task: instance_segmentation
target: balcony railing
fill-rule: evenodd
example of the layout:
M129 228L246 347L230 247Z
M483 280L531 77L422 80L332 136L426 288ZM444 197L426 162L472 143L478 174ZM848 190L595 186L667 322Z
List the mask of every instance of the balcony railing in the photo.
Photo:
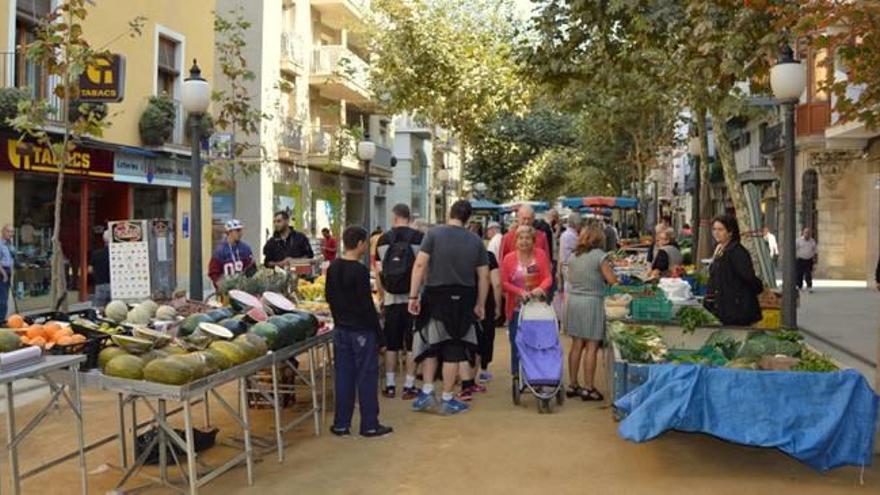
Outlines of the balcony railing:
M295 119L286 119L281 124L281 145L285 148L295 151L302 151L304 146L303 123Z
M281 36L281 47L282 69L289 70L296 72L304 67L305 59L303 41L295 33L284 32Z
M783 147L783 126L781 123L766 127L762 141L760 145L760 152L765 155L773 154L782 151Z
M315 49L313 53L313 59L312 70L314 75L325 76L340 76L358 88L361 92L368 92L369 64L346 47L339 45L326 45Z
M63 122L62 113L62 100L54 92L58 82L58 77L48 76L38 65L26 60L23 54L15 52L0 52L0 68L3 87L9 86L10 80L13 86L27 89L32 100L46 100L50 108L49 112L46 117L49 122L53 124Z
M340 132L349 132L337 126L328 125L312 130L309 136L309 154L317 156L328 156L340 154L338 138L339 139ZM346 150L342 150L342 157L336 156L334 158L356 158L356 139L351 138Z

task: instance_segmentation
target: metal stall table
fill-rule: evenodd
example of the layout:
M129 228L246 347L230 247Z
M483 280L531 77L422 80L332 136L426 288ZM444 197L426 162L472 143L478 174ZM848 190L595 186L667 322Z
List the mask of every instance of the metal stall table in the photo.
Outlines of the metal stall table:
M87 493L87 488L81 391L77 368L87 358L82 355L66 355L62 356L45 356L40 362L0 374L0 384L6 384L7 404L7 444L12 482L12 494L20 494L20 485L22 480L37 474L55 465L50 463L43 464L22 474L19 473L18 456L18 446L28 434L32 432L47 415L52 408L58 405L63 397L73 411L76 419L76 429L79 463L81 475L81 493ZM16 432L13 383L19 379L38 378L47 382L51 393L50 400L20 432ZM59 383L49 375L66 369L74 377L69 383ZM73 397L69 396L65 389L69 389Z

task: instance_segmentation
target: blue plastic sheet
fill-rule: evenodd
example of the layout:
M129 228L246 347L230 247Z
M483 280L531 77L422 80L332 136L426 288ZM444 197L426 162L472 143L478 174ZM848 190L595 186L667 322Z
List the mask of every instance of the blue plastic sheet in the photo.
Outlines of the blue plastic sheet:
M871 465L879 399L862 375L853 370L827 373L754 371L686 365L652 365L648 381L615 402L615 406L628 416L619 424L619 434L625 439L636 442L648 441L669 430L706 433L728 441L754 446L777 448L817 470L822 471L845 465L866 466Z

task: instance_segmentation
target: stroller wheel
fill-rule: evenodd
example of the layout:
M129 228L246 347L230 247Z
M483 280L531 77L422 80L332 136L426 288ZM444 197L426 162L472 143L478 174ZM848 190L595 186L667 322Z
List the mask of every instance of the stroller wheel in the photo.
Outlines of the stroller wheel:
M518 377L514 376L512 382L512 397L514 405L521 405L521 391Z
M564 389L561 385L559 389L557 392L556 397L556 401L559 406L563 405L565 401L565 391Z

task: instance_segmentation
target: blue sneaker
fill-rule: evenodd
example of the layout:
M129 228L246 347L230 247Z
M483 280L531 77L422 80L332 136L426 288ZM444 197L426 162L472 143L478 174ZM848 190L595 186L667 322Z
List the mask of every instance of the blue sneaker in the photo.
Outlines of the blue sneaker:
M487 371L481 371L479 377L481 381L490 381L494 378L493 377L492 373Z
M463 402L453 398L447 401L443 401L441 406L440 413L444 415L453 415L465 412L469 410L470 406Z
M427 412L436 409L437 405L437 399L433 393L428 394L423 391L419 391L417 397L412 405L412 410L416 412Z

